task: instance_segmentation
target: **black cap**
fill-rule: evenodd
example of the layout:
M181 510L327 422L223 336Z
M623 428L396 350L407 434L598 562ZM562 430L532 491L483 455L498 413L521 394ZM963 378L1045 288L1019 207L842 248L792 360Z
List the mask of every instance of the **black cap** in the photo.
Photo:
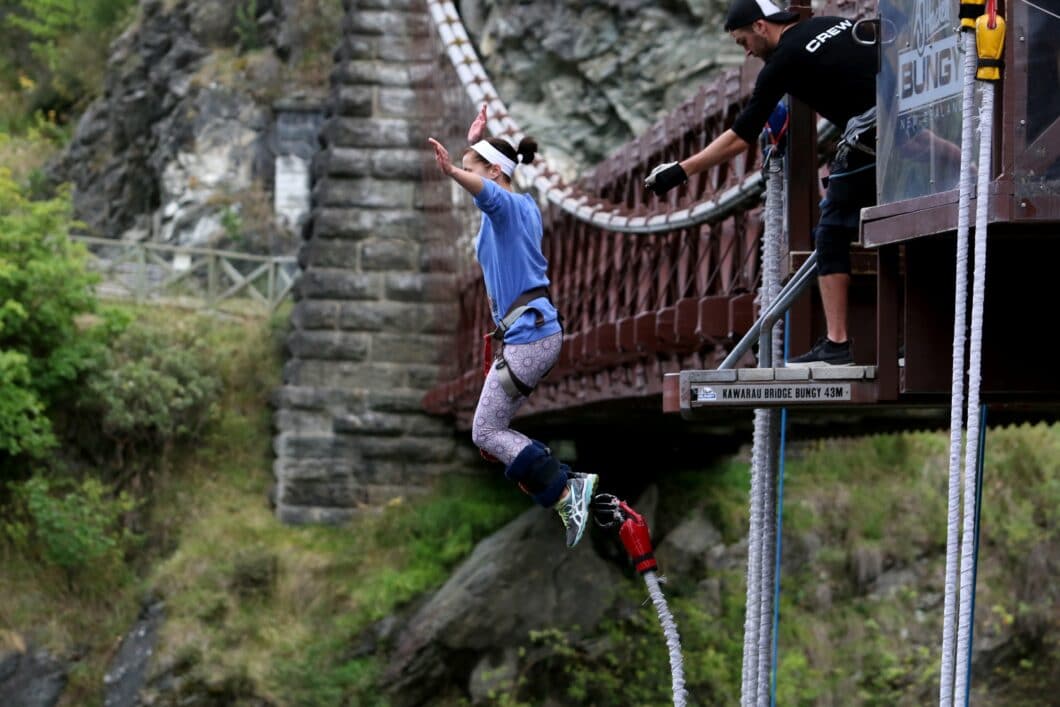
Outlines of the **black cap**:
M799 19L799 15L794 12L784 11L771 0L732 0L727 13L724 29L730 31L747 26L760 19L779 24L789 24Z

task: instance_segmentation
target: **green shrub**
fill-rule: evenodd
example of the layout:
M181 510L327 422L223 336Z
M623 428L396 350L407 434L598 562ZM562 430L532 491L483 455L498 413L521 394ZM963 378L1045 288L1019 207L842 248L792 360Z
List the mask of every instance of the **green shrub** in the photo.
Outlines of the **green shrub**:
M23 454L33 458L39 458L56 443L48 418L44 416L44 405L29 386L30 376L26 357L19 352L0 351L0 451L13 456Z
M9 538L27 553L37 552L44 561L63 570L70 581L82 577L91 567L91 574L99 579L109 581L115 578L115 572L123 573L123 557L136 537L123 526L122 517L136 505L125 493L113 499L98 479L88 478L77 484L70 482L54 484L42 476L36 475L25 481L12 485L14 492L14 510L2 526Z
M18 74L34 84L28 108L32 110L63 110L82 104L101 88L110 41L136 4L136 0L18 0L5 19L8 27L5 33L8 45L3 57L19 69ZM28 51L29 60L23 55Z
M87 377L85 388L77 405L82 413L75 424L80 445L99 461L111 463L118 469L135 471L159 458L164 462L174 443L197 438L213 414L222 387L216 362L208 348L192 328L185 326L168 327L145 320L130 326L117 338Z
M10 127L5 120L4 96L0 91L0 163L11 170L11 178L22 186L24 197L31 200L43 200L51 197L53 188L49 183L43 167L63 148L68 141L72 130L71 126L62 126L54 122L54 116L50 117L39 112L31 115L15 107L19 124ZM17 134L13 135L4 131L17 128Z
M236 33L238 37L240 50L246 52L261 48L264 44L258 24L258 11L257 0L243 0L236 6Z
M7 169L0 168L0 376L5 391L0 398L0 478L10 475L11 457L19 454L38 457L50 446L51 424L45 416L56 403L70 395L81 375L95 364L102 352L102 341L95 333L78 329L79 318L96 311L97 303L92 287L97 278L86 269L84 248L68 239L69 232L75 227L68 195L44 201L30 201Z

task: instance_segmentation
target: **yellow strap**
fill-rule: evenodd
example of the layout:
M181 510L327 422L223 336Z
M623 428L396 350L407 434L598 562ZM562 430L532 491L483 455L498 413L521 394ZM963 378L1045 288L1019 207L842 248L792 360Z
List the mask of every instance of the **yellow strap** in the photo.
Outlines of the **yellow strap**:
M975 29L976 18L983 14L985 8L986 0L962 0L960 4L960 19L962 31L971 31Z

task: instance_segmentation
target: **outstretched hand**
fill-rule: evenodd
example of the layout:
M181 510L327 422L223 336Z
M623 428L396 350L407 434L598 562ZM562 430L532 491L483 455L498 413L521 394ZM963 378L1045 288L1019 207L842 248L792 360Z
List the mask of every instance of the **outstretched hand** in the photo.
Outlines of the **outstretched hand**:
M455 168L450 159L449 153L443 145L433 138L428 138L428 141L434 149L436 162L443 175L451 176L455 170Z
M473 121L467 133L468 144L473 144L479 141L485 137L487 124L487 104L483 103L478 114Z
M671 162L658 165L651 171L644 181L645 188L662 197L666 192L688 180L687 174L678 162Z

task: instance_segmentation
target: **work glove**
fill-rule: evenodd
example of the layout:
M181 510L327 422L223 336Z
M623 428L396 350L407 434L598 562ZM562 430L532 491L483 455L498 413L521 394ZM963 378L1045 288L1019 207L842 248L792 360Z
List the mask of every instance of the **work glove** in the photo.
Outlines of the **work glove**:
M658 196L662 196L671 189L687 182L688 176L678 162L671 162L656 166L645 179L644 186Z

